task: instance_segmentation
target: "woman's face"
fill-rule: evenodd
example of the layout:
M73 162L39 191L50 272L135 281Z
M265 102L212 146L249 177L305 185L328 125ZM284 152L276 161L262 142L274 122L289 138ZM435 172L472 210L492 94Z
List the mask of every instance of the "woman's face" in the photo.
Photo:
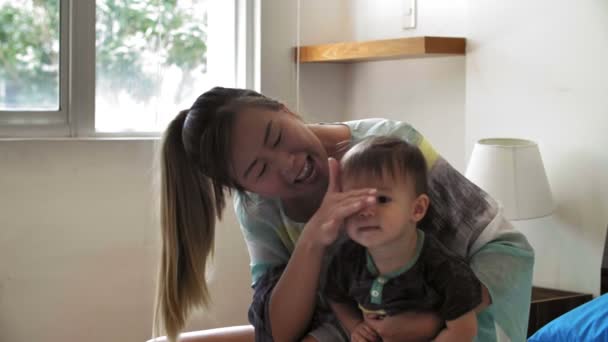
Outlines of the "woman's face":
M286 109L277 111L261 108L251 108L240 112L236 116L232 133L232 146L231 155L233 168L232 175L240 185L248 191L264 196L285 199L290 199L326 191L328 175L327 153L318 137L308 128L306 124Z

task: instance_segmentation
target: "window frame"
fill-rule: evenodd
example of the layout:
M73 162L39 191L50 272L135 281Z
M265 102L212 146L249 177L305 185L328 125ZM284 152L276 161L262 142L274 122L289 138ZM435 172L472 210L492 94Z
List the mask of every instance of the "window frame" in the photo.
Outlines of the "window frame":
M162 132L121 131L117 132L99 132L95 130L95 85L96 0L60 0L60 44L59 89L59 111L0 111L0 139L25 138L158 138ZM229 6L233 6L235 23L235 62L233 66L235 77L234 86L259 90L259 66L260 0L209 0L214 1L230 2Z
M70 14L70 7L68 1L59 0L59 14L60 18L59 23L59 42L60 46L59 57L59 108L55 111L44 110L36 111L13 110L9 111L0 110L0 137L9 136L38 136L42 135L57 136L65 136L70 134L68 122L68 102L69 76L68 65L70 38L70 21L62 18L69 18Z

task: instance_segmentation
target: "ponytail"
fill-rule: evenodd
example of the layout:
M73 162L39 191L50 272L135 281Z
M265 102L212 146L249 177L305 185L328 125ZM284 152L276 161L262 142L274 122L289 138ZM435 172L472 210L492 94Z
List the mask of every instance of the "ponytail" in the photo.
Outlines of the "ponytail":
M230 176L231 165L227 157L230 150L232 124L237 112L244 108L259 107L276 111L283 108L282 104L251 90L215 87L198 97L189 110L181 111L169 125L164 134L161 153L161 220L162 246L154 321L154 337L164 331L170 342L175 342L189 315L195 308L208 306L210 299L205 273L208 257L212 254L216 219L220 219L225 205L225 190L243 193L244 189Z
M161 219L162 247L154 322L154 336L159 336L164 329L169 342L176 341L178 335L185 325L189 315L194 308L208 306L210 299L205 273L208 256L212 255L216 218L220 218L225 202L222 187L212 182L209 178L203 175L187 156L182 139L182 128L189 110L184 110L172 121L164 134L161 155Z

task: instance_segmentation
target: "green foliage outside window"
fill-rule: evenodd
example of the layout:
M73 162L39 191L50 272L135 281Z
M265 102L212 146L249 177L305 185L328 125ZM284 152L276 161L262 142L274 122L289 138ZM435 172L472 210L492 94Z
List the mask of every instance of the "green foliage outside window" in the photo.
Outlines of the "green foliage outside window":
M178 7L177 0L107 0L97 1L96 14L96 64L97 86L114 91L125 91L138 100L145 101L154 95L160 83L158 77L158 67L151 67L149 62L152 58L159 67L177 66L181 71L181 83L177 85L174 96L178 99L184 87L196 72L205 72L207 29L206 13L197 13ZM21 5L24 0L18 0L0 6L0 104L17 105L56 106L58 102L59 46L59 0L33 0L33 8Z

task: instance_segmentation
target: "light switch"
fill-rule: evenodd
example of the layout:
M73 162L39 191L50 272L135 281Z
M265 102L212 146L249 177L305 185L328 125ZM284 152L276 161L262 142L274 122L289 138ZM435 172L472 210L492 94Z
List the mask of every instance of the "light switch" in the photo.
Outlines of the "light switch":
M412 29L416 27L416 0L402 0L402 27L404 30L408 29Z

